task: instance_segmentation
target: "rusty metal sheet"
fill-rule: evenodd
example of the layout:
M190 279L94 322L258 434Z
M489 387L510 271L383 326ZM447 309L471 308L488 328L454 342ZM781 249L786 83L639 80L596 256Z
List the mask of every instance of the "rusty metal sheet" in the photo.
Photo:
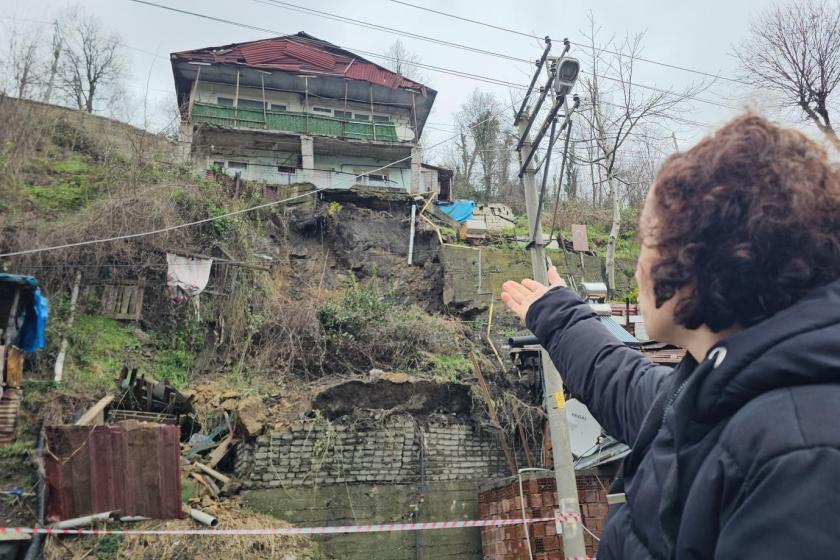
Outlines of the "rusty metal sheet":
M588 238L586 225L582 224L573 224L571 227L573 246L573 250L577 252L585 252L589 251Z
M322 76L329 74L357 80L361 80L394 89L405 88L418 90L424 97L428 95L427 88L421 84L341 48L302 33L292 35L242 43L172 53L174 58L192 61L219 63L242 64L259 69L292 72L302 75Z
M96 426L55 426L47 428L46 468L48 495L48 519L56 520L109 511L118 511L123 515L138 515L163 519L181 517L179 428L174 426L127 421L112 425Z

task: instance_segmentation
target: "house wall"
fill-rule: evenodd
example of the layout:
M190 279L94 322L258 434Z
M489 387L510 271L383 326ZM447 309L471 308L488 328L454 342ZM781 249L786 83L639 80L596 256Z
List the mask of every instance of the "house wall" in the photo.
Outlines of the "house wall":
M414 135L410 111L406 109L374 105L373 115L388 115L390 119L396 126L397 136L400 141L414 141ZM235 98L236 92L236 85L204 82L199 82L194 99L200 102L216 104L219 97ZM358 111L367 114L371 113L369 104L351 102L345 103L343 99L324 99L310 96L309 100L310 114L329 117L332 115L312 111L312 107L321 107L336 110ZM304 95L296 93L265 90L265 99L268 104L285 104L288 111L297 112L305 112L305 102ZM239 98L257 101L262 101L263 91L256 88L240 87Z

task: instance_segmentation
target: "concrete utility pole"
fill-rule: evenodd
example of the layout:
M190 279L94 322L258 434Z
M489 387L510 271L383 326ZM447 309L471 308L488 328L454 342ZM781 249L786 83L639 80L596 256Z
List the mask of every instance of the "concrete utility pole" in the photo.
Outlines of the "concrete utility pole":
M566 416L562 378L547 352L543 347L541 354L546 412L548 416L557 491L562 513L573 513L581 515ZM547 285L547 263L544 239L538 213L539 194L536 186L534 161L531 157L520 177L525 195L527 215L529 226L529 238L533 240L529 251L531 258L534 280ZM576 522L563 522L563 544L565 556L582 558L586 556L585 546L581 524ZM515 123L520 135L520 145L519 154L520 162L525 162L532 148L529 133L530 123L535 116L529 116L525 104L519 112Z

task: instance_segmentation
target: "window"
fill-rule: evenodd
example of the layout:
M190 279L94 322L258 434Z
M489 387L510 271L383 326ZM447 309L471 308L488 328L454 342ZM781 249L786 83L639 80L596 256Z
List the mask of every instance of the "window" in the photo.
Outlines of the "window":
M354 120L358 121L369 122L370 122L370 115L366 113L355 113L354 116Z
M318 113L327 114L331 115L332 113L332 109L320 107L312 107L312 111Z
M350 111L334 110L334 114L335 118L350 120L352 119L352 114Z
M296 169L294 167L282 166L278 166L277 170L281 173L294 174L296 173Z
M373 118L375 123L389 123L391 118L387 115L374 115Z
M285 104L276 104L272 103L271 106L271 110L274 111L287 111L287 105Z
M217 99L217 104L223 106L227 106L232 107L233 105L233 98L219 97Z
M239 162L229 161L228 164L228 168L234 170L243 170L247 169L248 164L244 162Z
M263 110L266 105L261 101L246 99L238 99L238 108L254 109Z

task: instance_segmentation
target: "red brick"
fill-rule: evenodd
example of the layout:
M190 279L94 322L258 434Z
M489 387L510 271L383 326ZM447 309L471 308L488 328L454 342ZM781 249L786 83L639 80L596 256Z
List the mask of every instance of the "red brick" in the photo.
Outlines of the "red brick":
M542 523L536 523L531 526L531 534L536 537L542 537L546 536L546 524Z
M542 494L536 493L538 494L533 494L529 496L529 504L533 507L539 507L543 506L543 499Z
M548 536L552 536L557 534L556 527L554 523L549 523L545 524L545 534Z

